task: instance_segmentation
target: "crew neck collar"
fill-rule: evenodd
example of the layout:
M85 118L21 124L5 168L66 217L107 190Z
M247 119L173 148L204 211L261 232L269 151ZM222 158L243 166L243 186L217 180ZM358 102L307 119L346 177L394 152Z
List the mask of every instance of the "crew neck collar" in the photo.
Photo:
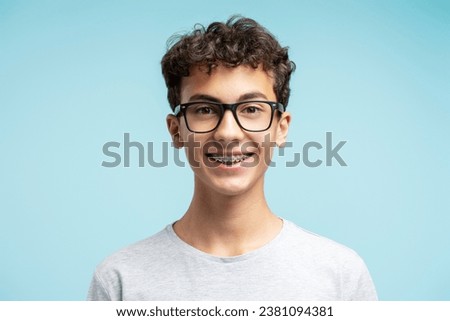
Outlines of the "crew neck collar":
M232 263L246 260L262 255L277 245L283 238L288 228L289 222L281 218L282 222L282 227L279 233L271 240L267 243L256 249L237 256L216 256L202 251L196 248L182 240L174 231L173 226L176 222L168 225L165 230L167 235L173 244L181 251L186 254L212 261L223 263Z

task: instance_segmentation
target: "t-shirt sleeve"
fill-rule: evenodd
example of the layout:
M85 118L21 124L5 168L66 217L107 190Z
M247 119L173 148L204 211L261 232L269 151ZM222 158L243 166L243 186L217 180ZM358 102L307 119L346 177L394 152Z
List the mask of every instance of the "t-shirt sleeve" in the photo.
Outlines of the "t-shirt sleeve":
M378 299L375 287L369 272L366 265L362 259L355 253L356 257L352 262L351 266L347 266L347 268L342 279L344 291L343 296L343 300L364 301L373 301Z
M96 272L93 277L90 286L87 297L88 302L89 301L110 301L112 300L110 295L103 285Z

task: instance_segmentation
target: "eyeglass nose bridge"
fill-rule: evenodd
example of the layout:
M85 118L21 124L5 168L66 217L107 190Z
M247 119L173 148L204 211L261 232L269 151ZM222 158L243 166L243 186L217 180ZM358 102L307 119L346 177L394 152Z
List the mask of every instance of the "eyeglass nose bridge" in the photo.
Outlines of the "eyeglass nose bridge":
M242 103L226 104L222 103L218 105L221 107L221 113L220 118L215 128L213 129L216 130L220 126L225 115L225 113L228 109L231 112L236 123L240 129L244 129L239 121L236 111L239 104L240 105Z
M220 104L222 107L224 113L227 110L231 110L229 111L235 112L237 108L237 106L241 103L227 104L222 104L224 103Z

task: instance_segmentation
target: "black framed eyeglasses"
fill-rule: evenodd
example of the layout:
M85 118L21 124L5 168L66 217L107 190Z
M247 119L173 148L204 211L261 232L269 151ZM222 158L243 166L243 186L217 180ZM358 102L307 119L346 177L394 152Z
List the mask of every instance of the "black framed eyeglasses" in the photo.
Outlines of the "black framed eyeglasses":
M176 106L174 110L174 115L177 116L183 115L188 129L192 132L197 133L207 133L215 130L220 125L226 110L230 110L240 128L250 132L260 132L269 129L272 123L274 113L277 109L281 113L285 112L285 107L280 102L264 101L253 100L255 101L245 101L233 104L225 104L214 102L190 102Z

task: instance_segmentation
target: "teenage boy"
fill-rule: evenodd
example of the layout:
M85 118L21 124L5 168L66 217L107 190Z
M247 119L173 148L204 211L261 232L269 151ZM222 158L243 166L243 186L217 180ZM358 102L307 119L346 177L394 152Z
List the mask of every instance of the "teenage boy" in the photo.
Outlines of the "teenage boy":
M281 146L285 143L291 118L286 109L289 96L289 79L295 65L289 60L287 48L282 48L274 37L253 19L234 17L224 23L214 22L206 29L200 28L178 39L162 59L162 70L168 89L168 97L173 113L167 116L167 125L175 147L184 148L194 174L194 194L190 206L180 219L155 235L120 251L105 260L96 270L88 295L89 300L376 300L376 294L372 281L363 261L354 251L327 239L308 232L271 212L264 195L264 177L275 145Z

